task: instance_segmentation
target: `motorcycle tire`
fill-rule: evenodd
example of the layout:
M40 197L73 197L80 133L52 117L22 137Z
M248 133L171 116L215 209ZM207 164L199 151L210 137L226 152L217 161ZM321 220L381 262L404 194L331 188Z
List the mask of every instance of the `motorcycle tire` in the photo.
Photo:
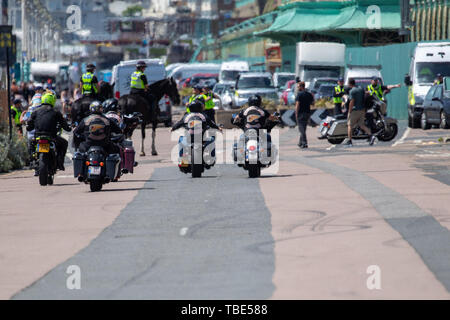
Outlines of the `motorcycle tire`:
M398 127L397 124L393 123L389 124L388 123L389 129L390 130L384 132L378 136L378 139L381 141L390 141L394 139L397 135L398 131Z
M91 192L96 192L101 191L102 187L102 182L97 180L92 180L94 181L90 181L90 188Z
M48 183L48 176L49 158L47 154L43 153L42 152L39 156L39 182L41 186L46 186Z
M248 168L248 172L249 178L256 178L260 176L261 174L261 167L257 164L250 164Z
M328 142L335 145L340 144L346 139L344 138L333 138L327 137Z

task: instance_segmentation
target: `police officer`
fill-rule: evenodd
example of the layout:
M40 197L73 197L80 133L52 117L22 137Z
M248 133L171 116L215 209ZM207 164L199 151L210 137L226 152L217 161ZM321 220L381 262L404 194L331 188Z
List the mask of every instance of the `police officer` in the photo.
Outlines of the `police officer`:
M11 111L11 115L14 120L14 123L17 129L20 133L21 134L23 134L23 131L21 122L20 118L22 113L22 104L20 99L16 99L13 101L13 105L10 107Z
M391 85L379 85L378 78L379 77L374 76L373 78L372 76L371 84L367 87L367 91L370 96L374 96L378 97L379 100L385 103L382 110L381 111L383 115L386 115L387 108L386 103L385 97L384 95L390 92L391 89L401 87L401 84Z
M54 139L57 151L57 165L58 169L64 171L64 160L68 145L67 140L57 135L58 127L60 127L69 133L71 129L67 122L63 117L60 111L55 110L54 107L56 100L55 94L49 93L45 93L41 99L42 105L32 113L27 126L27 131L35 130L35 137L43 135L48 136Z
M205 97L205 107L204 114L208 115L209 118L214 119L215 119L215 111L214 109L215 105L213 99L215 98L220 100L220 98L216 93L212 92L210 87L208 86L204 86L203 89L203 94Z
M204 112L204 106L199 100L195 100L187 106L190 110L190 113L185 113L183 117L178 122L174 124L171 131L174 131L178 129L183 127L189 130L192 130L192 128L189 128L189 122L194 120L198 120L202 122L202 131L204 132L208 127L222 131L217 125L214 120L208 117ZM189 133L194 133L193 131Z
M152 100L148 93L149 87L147 78L144 72L147 66L145 62L146 61L138 61L136 65L136 69L131 76L130 89L130 94L134 94L139 95L145 99L146 99L149 105L149 107L152 103Z
M344 85L344 80L342 77L338 79L338 85L334 87L333 102L335 106L334 109L335 115L342 114L342 102L343 102L342 98L345 93L346 93Z
M202 92L202 87L199 85L197 85L192 88L193 89L193 93L190 97L188 103L186 103L186 112L189 113L191 112L190 109L189 105L195 101L196 100L201 100L201 101L205 106L206 102L206 97Z
M111 133L121 134L123 132L116 123L103 115L103 109L102 104L98 101L91 102L90 109L91 115L83 119L74 130L74 136L80 137L84 140L80 144L75 146L81 152L87 152L91 146L102 146L108 154L119 153L119 147L111 141Z
M99 91L99 85L98 80L94 73L96 67L92 64L88 64L86 68L86 73L83 74L80 80L80 86L82 90L82 94L91 96L96 97Z

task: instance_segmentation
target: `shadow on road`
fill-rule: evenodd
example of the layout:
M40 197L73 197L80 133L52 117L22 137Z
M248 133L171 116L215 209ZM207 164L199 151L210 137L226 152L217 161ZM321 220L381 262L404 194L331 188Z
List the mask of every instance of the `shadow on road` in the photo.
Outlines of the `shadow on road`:
M115 192L132 191L149 190L155 190L155 188L149 187L143 187L141 188L130 188L112 189L104 189L100 192Z

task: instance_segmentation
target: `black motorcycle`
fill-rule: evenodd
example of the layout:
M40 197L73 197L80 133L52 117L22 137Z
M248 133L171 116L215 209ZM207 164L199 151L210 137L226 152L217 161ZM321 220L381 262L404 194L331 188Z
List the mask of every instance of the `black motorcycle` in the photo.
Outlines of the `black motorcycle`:
M39 182L41 186L53 185L54 180L54 176L57 170L57 151L55 141L51 137L45 136L40 136L35 138L36 151L33 156L35 157L37 164L39 175Z

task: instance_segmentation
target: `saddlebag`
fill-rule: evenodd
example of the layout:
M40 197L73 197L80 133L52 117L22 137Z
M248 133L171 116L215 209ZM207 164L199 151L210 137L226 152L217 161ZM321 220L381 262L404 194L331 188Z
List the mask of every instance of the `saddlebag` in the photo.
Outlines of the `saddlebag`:
M77 152L76 151L72 159L73 160L74 176L76 178L80 176L85 176L86 166L85 167L86 158L87 158L85 153Z
M110 179L111 180L115 180L118 176L119 168L121 160L120 158L120 154L110 154L106 159L106 177Z
M132 173L133 173L135 158L135 151L133 147L131 146L126 146L123 148L122 155L122 159L121 168L126 170L127 172Z

